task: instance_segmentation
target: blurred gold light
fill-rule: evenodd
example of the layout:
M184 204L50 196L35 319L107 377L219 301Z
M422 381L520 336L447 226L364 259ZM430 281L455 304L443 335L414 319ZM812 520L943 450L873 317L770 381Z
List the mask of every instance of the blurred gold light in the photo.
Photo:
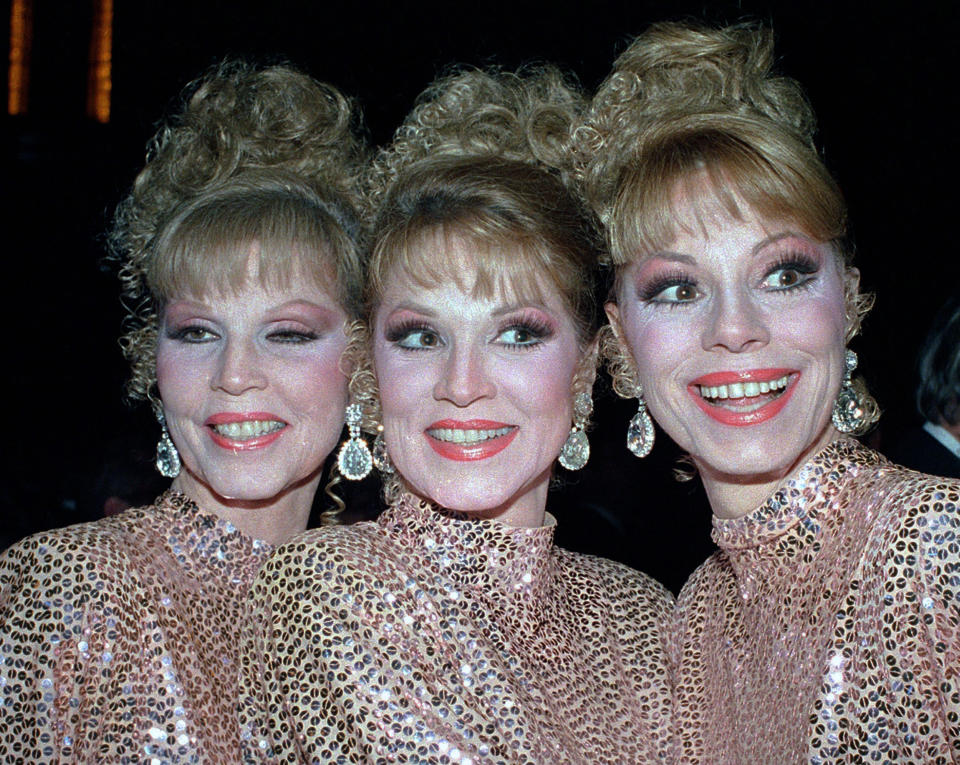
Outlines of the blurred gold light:
M28 103L30 59L32 39L32 0L12 0L11 5L8 83L8 115L22 115L27 113Z
M111 106L112 72L112 40L113 0L93 0L93 18L91 30L86 107L87 116L102 123L109 123Z

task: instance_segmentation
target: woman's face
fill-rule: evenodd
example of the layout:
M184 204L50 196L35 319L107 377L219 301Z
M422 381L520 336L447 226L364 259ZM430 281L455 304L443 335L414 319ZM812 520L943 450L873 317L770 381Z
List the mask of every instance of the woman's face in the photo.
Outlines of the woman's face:
M394 272L374 318L373 353L382 404L385 442L395 467L416 494L449 509L474 512L518 526L541 525L552 466L572 425L572 382L582 355L574 322L556 289L542 281L543 302L526 302L509 293L484 299L471 296L475 272L470 262L469 245L455 239L447 252L436 254L462 264L464 290L451 281L429 288L416 285L404 272Z
M742 222L715 208L691 234L682 231L670 247L639 259L623 270L616 303L607 307L636 361L648 408L665 431L693 457L706 482L717 476L749 482L755 477L778 480L836 434L830 422L833 403L842 381L845 343L844 276L832 247L803 235L794 224L759 218L747 209Z
M157 379L167 425L185 467L173 485L198 500L270 502L295 490L309 504L319 477L319 469L340 436L347 396L346 380L338 365L344 347L346 314L332 294L306 279L292 279L289 288L268 288L252 273L239 293L210 294L203 298L186 295L168 301L162 314L157 351Z

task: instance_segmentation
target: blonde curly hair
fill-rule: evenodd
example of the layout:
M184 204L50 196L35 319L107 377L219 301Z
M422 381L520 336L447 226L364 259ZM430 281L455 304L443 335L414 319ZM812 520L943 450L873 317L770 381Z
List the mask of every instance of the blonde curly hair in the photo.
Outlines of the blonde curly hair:
M677 209L679 196L696 200L698 205L716 204L736 219L742 219L744 205L763 217L792 221L816 240L830 243L845 269L852 273L853 249L848 240L847 208L842 193L814 146L816 118L799 82L775 73L772 31L748 23L717 29L671 22L654 24L628 47L596 94L585 120L575 129L571 145L574 167L585 199L602 222L607 241L608 262L616 268L630 263L640 254L670 245L680 228L689 225ZM603 343L617 392L626 396L637 387L636 369L628 350L610 333ZM847 341L856 334L874 299L857 291L857 279L846 279ZM864 402L870 427L879 415L877 404L868 394Z
M258 68L239 60L218 65L184 89L182 110L165 121L148 144L146 164L118 208L110 238L111 256L117 261L127 315L121 345L133 369L127 392L132 399L147 399L157 408L155 356L159 317L165 302L172 296L241 288L247 277L251 247L259 248L258 277L267 284L283 284L294 278L314 279L322 286L334 282L338 298L350 315L359 316L362 275L359 179L368 153L361 136L359 111L337 90L285 65Z
M554 67L543 65L515 72L468 69L443 76L425 90L389 145L378 153L367 176L367 211L373 222L364 296L366 316L374 316L389 279L400 270L415 282L428 287L450 279L461 281L459 262L436 257L437 248L423 245L457 238L470 241L477 277L471 289L476 296L487 297L505 289L525 298L538 299L543 282L556 287L570 311L585 349L594 338L599 324L595 269L601 243L594 220L573 189L568 141L573 126L582 116L586 103L578 87ZM380 419L379 396L370 358L368 332L363 327L355 332L347 354L355 370L350 384L353 398L364 405L366 430L373 433ZM398 484L388 480L387 497Z

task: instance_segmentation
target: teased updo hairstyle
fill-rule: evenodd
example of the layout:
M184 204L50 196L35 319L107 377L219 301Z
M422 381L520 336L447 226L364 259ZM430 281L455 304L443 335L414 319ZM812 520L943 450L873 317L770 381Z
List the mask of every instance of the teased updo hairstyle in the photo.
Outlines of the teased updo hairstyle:
M676 208L679 188L687 199L706 196L735 219L743 220L744 204L761 216L793 222L813 239L831 244L843 269L852 269L853 249L848 240L847 207L839 188L814 147L815 116L799 83L773 72L773 32L748 24L716 29L681 23L658 23L639 36L616 61L612 72L597 92L586 119L575 131L572 147L575 167L586 199L603 223L611 264L616 268L630 263L644 254L670 245L685 222ZM603 341L618 395L635 396L637 376L633 360L609 333ZM859 294L846 279L847 340L856 334L873 296ZM868 430L879 415L876 404L863 388Z
M364 296L366 316L374 316L390 276L400 269L415 282L428 287L449 279L460 279L459 262L436 256L437 248L424 245L458 239L469 241L477 274L472 292L485 298L505 289L530 300L539 297L543 281L555 287L566 304L585 350L594 337L601 321L594 277L601 244L595 222L572 188L568 146L570 132L586 105L581 93L554 67L542 66L514 73L468 69L440 78L425 90L389 145L378 154L369 174L367 201L373 224ZM350 385L354 400L364 403L366 428L372 429L380 419L379 396L369 356L369 342L351 343L355 373Z
M161 126L148 145L147 161L126 198L118 207L110 240L113 257L120 262L119 272L127 314L121 346L133 369L127 395L159 405L156 388L156 350L159 316L167 299L243 288L252 246L259 246L257 277L267 286L287 285L291 279L314 279L319 286L331 287L348 315L359 316L361 283L360 229L358 181L365 157L365 147L358 134L359 115L350 102L335 89L287 66L256 67L234 60L215 67L184 90L182 110Z

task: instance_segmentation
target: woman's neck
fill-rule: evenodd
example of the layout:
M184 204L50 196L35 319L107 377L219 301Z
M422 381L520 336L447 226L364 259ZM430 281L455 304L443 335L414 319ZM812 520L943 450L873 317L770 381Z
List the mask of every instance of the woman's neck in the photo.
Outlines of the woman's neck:
M184 470L172 481L171 488L184 494L196 502L203 509L232 524L249 537L274 545L282 544L306 529L312 504L320 479L318 475L304 483L291 487L279 495L267 500L241 500L226 498L217 494L208 486Z
M714 516L723 519L733 519L743 517L757 508L788 480L794 476L807 461L840 435L831 425L785 469L761 475L737 475L721 473L711 470L709 466L695 460Z

